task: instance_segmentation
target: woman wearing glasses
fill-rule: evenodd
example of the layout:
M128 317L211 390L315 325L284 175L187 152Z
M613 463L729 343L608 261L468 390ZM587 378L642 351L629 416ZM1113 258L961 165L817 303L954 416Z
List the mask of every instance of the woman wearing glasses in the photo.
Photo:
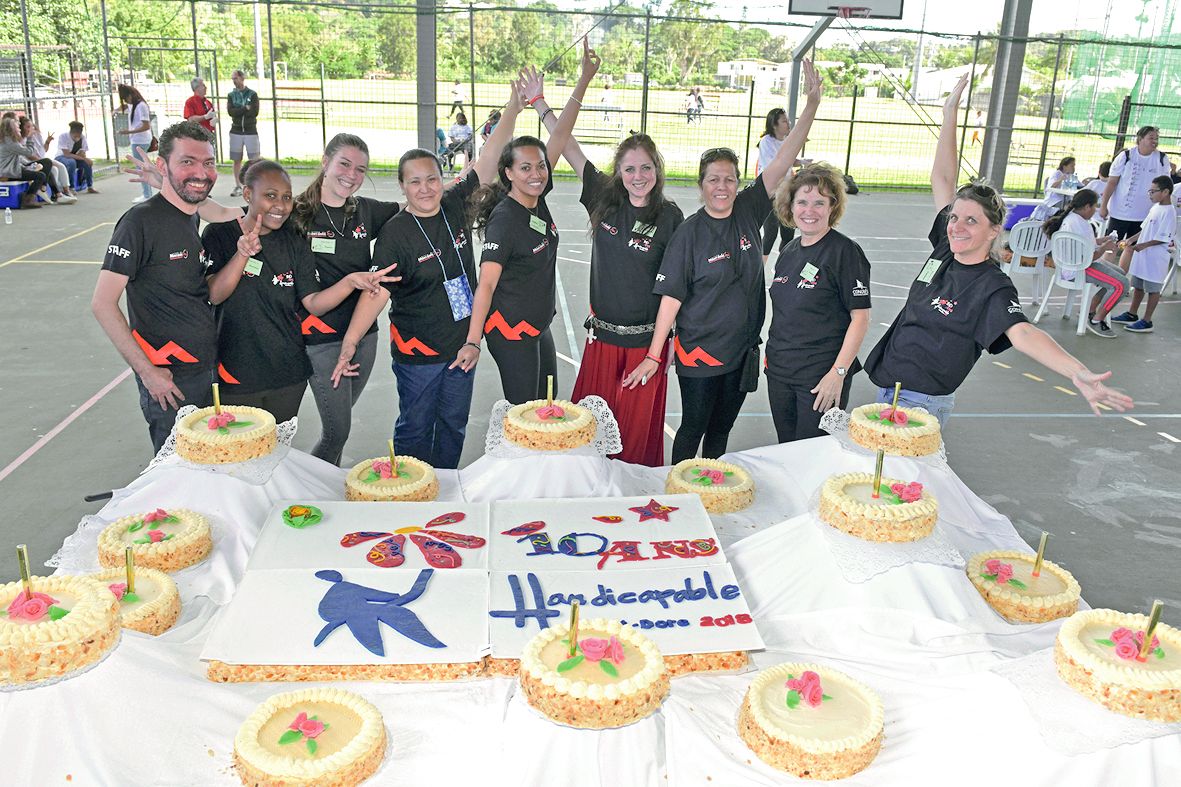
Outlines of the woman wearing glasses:
M806 106L799 120L770 163L750 186L738 192L738 158L732 150L717 148L706 151L700 159L698 180L704 207L680 224L668 245L653 292L662 298L647 356L624 380L624 385L645 384L661 369L666 341L675 321L678 332L674 344L682 403L682 419L673 444L672 463L695 457L700 446L705 458L715 458L726 452L728 437L747 393L756 388L759 372L759 345L766 304L760 239L763 221L772 208L772 196L802 147L816 113L821 95L821 82L814 66L805 60Z
M602 173L587 158L574 137L567 142L562 153L583 182L580 200L589 213L591 226L590 315L585 324L588 334L572 400L595 394L605 400L619 423L623 449L615 458L632 463L654 466L664 465L664 440L663 431L668 376L657 372L649 385L635 379L625 387L623 378L645 358L652 340L660 298L651 292L666 248L683 218L680 208L663 196L664 162L652 139L645 134L634 134L620 143L615 152L610 174ZM553 134L558 120L542 98L533 104L549 131ZM540 78L524 83L528 95L540 95L542 87ZM667 358L667 334L657 355Z
M872 382L879 387L878 401L890 401L896 381L901 383L900 405L926 408L944 425L952 409L955 393L985 348L995 355L1013 346L1051 370L1069 378L1098 415L1100 403L1122 411L1133 405L1131 398L1102 384L1112 373L1096 374L1060 347L1051 337L1028 322L1020 307L1017 289L1000 269L992 249L1002 232L1007 206L992 187L974 183L957 190L957 115L961 96L969 78L965 75L948 96L931 176L934 201L940 209L929 235L934 250L912 284L904 307L867 359L864 366Z

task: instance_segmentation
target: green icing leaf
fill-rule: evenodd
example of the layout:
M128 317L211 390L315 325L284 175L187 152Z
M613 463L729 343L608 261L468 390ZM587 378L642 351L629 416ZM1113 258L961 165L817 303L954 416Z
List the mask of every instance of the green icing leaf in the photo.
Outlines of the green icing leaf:
M167 523L175 523L180 521L178 517L174 515L170 514L160 521Z
M731 471L724 471L724 475L727 476L731 476L735 474Z
M822 694L822 701L828 701L833 699L830 695L824 694Z
M151 543L151 538L146 535L142 537L133 541L134 544L147 544Z
M1008 579L1008 584L1015 586L1021 589L1027 589L1027 586L1021 581L1014 578Z
M300 740L303 736L301 732L297 730L288 729L283 733L278 742L281 745L286 745L294 742Z
M239 421L234 421L227 424L231 428L243 428L253 426L253 422Z
M371 483L380 480L381 478L380 474L372 470L370 470L367 476L363 480L366 482Z
M51 621L59 620L69 614L70 610L51 605L48 609L48 615Z
M581 654L579 654L562 662L557 667L557 671L560 673L570 670L579 665L586 658Z
M1159 659L1165 659L1165 653L1162 648L1158 646L1153 652L1155 656Z
M704 476L700 476L692 481L691 483L706 486L712 485L712 480L708 477Z
M6 610L0 609L0 617L6 617L8 616Z
M891 490L889 486L883 483L879 487L879 492L882 498L888 503L898 505L902 503L901 498Z
M124 593L121 602L126 603L131 603L140 601L139 597L136 593L128 591Z
M1114 647L1115 643L1109 639L1095 639L1094 641L1099 644L1104 645L1110 647Z
M307 749L310 755L315 755L317 751L318 747L317 743L314 739L308 738L306 742Z
M996 574L981 573L981 578L991 581L995 581L998 575Z
M795 709L799 704L801 700L799 692L793 689L788 692L786 696L786 704L789 709Z
M128 527L127 532L136 532L144 527L144 522L140 521L133 524Z
M600 659L599 665L603 672L612 677L618 677L618 672L616 668L612 663L605 659Z
M170 534L165 535L162 539L162 541L166 541L172 539L175 535L170 533Z
M218 433L225 435L229 434L229 429L224 426L219 426L217 429Z

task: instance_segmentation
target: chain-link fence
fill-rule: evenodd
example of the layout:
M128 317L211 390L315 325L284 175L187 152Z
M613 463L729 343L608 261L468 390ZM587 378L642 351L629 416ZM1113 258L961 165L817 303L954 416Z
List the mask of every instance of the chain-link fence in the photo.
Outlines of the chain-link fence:
M223 159L229 120L225 110L231 72L239 67L262 100L258 124L263 153L295 167L316 165L326 140L339 131L356 132L368 141L375 168L391 167L403 151L417 144L416 6L378 2L104 0L97 49L90 33L77 46L33 47L33 86L18 78L27 60L22 36L0 53L0 105L38 115L42 129L58 131L74 116L86 122L94 155L109 158L126 145L113 135L114 83L130 82L146 97L161 127L180 118L192 76L202 75L221 114L217 129ZM1162 125L1162 149L1176 149L1181 112L1181 35L1163 34L1150 41L1123 41L1081 32L1027 40L1018 105L1012 119L987 117L998 35L957 36L878 27L838 20L818 38L811 53L826 80L825 98L804 155L838 164L863 185L894 188L926 188L943 98L963 72L973 76L960 134L965 178L978 171L985 136L1006 125L1013 132L1005 185L1010 193L1032 192L1064 155L1076 155L1080 174L1092 175L1140 124ZM596 161L607 161L612 147L631 131L646 131L659 143L670 177L695 177L698 156L705 147L728 146L738 151L752 177L767 111L788 105L790 51L809 28L805 23L704 19L697 4L676 2L667 16L630 11L600 15L536 6L514 7L436 6L436 125L447 136L460 106L478 138L487 116L507 100L508 81L522 64L545 66L549 103L562 107L578 73L578 39L585 33L603 59L603 68L586 96L575 133ZM518 133L537 133L537 119L526 113L518 124Z

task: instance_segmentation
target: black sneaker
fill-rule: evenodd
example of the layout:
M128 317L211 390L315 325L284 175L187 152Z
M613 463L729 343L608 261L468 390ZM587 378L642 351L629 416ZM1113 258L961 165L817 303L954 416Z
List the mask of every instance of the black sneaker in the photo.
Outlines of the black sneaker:
M1087 327L1090 332L1098 336L1106 338L1114 338L1115 334L1106 321L1090 322Z
M1139 318L1136 314L1126 311L1125 312L1114 317L1109 318L1109 322L1125 324L1138 322Z

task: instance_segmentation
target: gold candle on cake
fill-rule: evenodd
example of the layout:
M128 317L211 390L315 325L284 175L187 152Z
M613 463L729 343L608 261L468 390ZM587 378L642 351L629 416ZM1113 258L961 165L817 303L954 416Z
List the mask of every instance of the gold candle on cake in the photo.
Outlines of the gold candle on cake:
M577 640L579 616L579 602L573 601L571 609L571 617L568 635L569 644L568 657L574 657L577 650Z
M214 405L215 415L221 415L221 407L219 391L219 384L215 382L212 385L213 407Z
M884 449L878 449L876 457L874 478L871 493L872 499L879 499L884 460Z
M1040 576L1043 563L1046 545L1050 534L1046 531L1043 531L1041 537L1032 573L1032 576L1036 578Z
M26 544L19 544L17 548L18 565L26 600L32 600L31 579L27 549Z
M1144 639L1137 657L1137 661L1145 661L1148 655L1152 650L1152 640L1163 610L1163 603L1159 600L1155 600L1151 611L1148 625L1145 634Z
M391 437L388 441L388 446L391 469L391 474L393 477L397 477L396 472L396 460L395 455L394 442Z
M129 545L125 549L125 564L127 593L135 593L135 583L134 564L133 547Z
M552 407L553 403L553 382L554 380L553 375L547 375L547 406Z
M901 382L896 382L891 406L892 408L896 409L898 405L898 400L900 396L901 386Z

